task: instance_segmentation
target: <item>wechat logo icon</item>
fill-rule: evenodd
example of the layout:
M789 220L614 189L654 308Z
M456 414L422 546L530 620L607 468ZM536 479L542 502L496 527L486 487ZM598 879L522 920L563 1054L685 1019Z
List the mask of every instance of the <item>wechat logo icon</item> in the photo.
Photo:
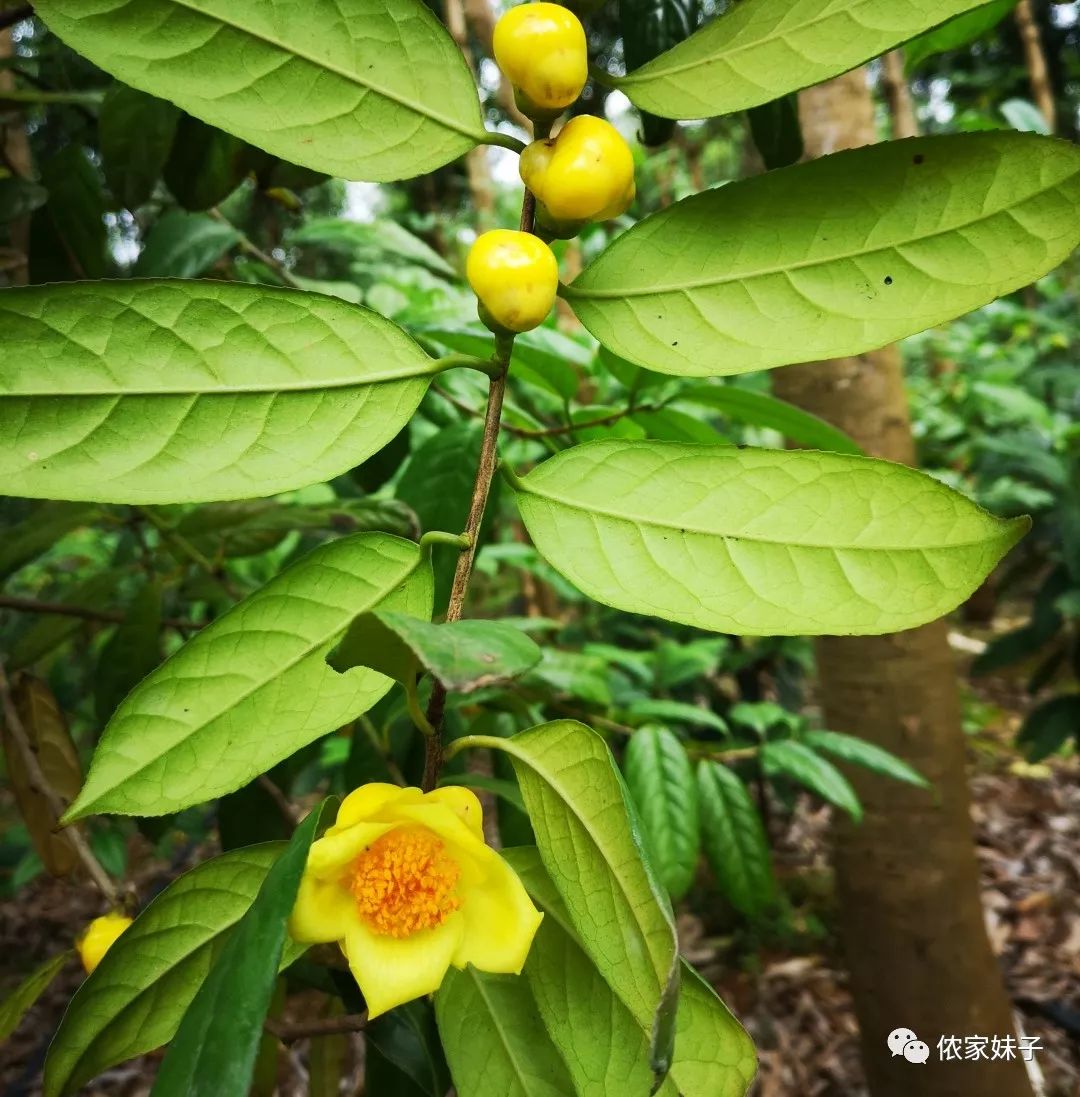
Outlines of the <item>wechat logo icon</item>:
M918 1038L913 1030L906 1028L897 1028L890 1033L887 1039L888 1046L893 1056L903 1056L908 1062L918 1064L925 1064L929 1057L929 1046Z

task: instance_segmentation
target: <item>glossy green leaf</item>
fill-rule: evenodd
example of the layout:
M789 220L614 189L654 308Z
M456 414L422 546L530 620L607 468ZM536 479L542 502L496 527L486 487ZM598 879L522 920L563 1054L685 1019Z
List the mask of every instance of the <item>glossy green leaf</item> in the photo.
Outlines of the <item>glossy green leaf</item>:
M590 597L605 604L719 632L749 635L878 634L913 627L939 617L964 601L1029 527L1028 519L999 520L933 478L906 467L872 459L812 451L757 450L651 442L593 442L564 451L514 482L519 510L536 547L553 566Z
M847 151L692 196L650 216L614 240L564 291L579 318L598 340L618 355L654 370L688 376L722 375L860 353L959 316L1031 281L1057 266L1080 242L1080 149L1067 143L1026 134L993 132L893 142Z
M50 985L65 965L74 955L70 949L52 956L37 967L20 983L8 992L0 1006L0 1041L4 1041L15 1031L22 1019Z
M627 784L636 806L655 872L675 903L684 896L692 884L697 864L700 839L697 794L690 762L682 743L672 732L658 725L648 725L635 732L627 747L623 766Z
M462 971L451 968L435 998L436 1014L444 1048L456 1090L460 1097L487 1097L496 1093L503 1097L569 1097L575 1093L567 1067L541 1019L527 981L520 976L487 974L469 966Z
M290 246L321 246L351 254L388 258L398 262L416 263L450 278L457 278L457 272L429 245L395 221L386 219L364 222L334 217L309 219L287 235Z
M405 1093L402 1083L414 1085L406 1092L425 1094L429 1097L446 1097L451 1084L432 1006L427 999L409 1002L377 1018L366 1027L364 1034L369 1059L365 1077L366 1086L373 1093ZM384 1088L379 1088L374 1075L370 1071L372 1051L401 1072Z
M1017 0L994 0L988 4L984 1L977 8L953 19L907 43L904 47L905 66L908 72L915 70L922 62L935 55L963 47L987 34L1016 7Z
M507 753L512 760L543 863L567 907L572 924L596 966L642 1027L651 1033L650 1058L655 1072L662 1075L670 1062L673 1017L677 993L677 955L673 919L667 898L642 855L643 844L627 793L606 743L598 734L578 722L563 720L545 724L506 739L484 736L469 737L469 743Z
M117 82L106 93L98 118L100 148L106 181L119 206L134 211L150 199L167 161L181 113L172 103Z
M67 814L72 819L98 812L155 816L208 800L237 788L322 735L348 723L372 706L390 687L389 679L365 668L339 675L325 665L326 656L355 616L378 605L431 616L431 573L416 544L371 532L339 539L317 548L196 635L126 697L103 733L82 792Z
M916 770L897 756L863 739L850 735L824 730L814 730L805 733L801 738L808 746L886 777L923 788L929 787L927 780Z
M194 278L200 276L211 267L238 242L240 235L234 227L205 215L172 210L156 221L152 227L132 272L134 276L142 278Z
M399 329L373 312L324 297L259 286L218 282L108 281L6 290L0 297L0 477L8 494L125 503L161 503L265 496L328 479L355 465L396 435L419 403L438 365Z
M867 0L744 0L648 64L610 82L628 95L637 106L663 117L682 119L710 117L752 107L844 73L956 15L978 6L983 0Z
M743 781L724 765L702 759L698 765L696 776L699 796L703 847L717 883L733 907L751 918L760 916L777 898L767 837L759 813Z
M862 810L856 795L846 778L833 765L803 743L790 740L777 740L764 743L761 753L762 766L767 776L784 776L809 789L825 800L844 810L856 821L861 820Z
M76 992L51 1045L45 1067L44 1095L54 1097L74 1093L108 1068L159 1047L171 1039L231 929L249 907L284 844L267 844L227 853L206 862L184 874L157 896L109 950L99 966ZM299 954L299 946L291 946L286 962Z
M131 85L170 100L189 113L289 161L334 176L385 182L426 173L463 155L485 137L474 81L457 46L422 0L310 0L300 6L288 0L124 0L88 8L84 0L41 0L34 10L58 37L102 68Z
M151 1097L248 1097L266 1016L287 941L287 920L293 908L309 850L323 813L325 801L309 813L269 869L253 901L235 927L185 1013L159 1069Z
M724 735L729 730L724 720L715 713L699 705L662 698L648 698L634 701L622 710L622 715L632 721L657 720L694 727L703 727Z

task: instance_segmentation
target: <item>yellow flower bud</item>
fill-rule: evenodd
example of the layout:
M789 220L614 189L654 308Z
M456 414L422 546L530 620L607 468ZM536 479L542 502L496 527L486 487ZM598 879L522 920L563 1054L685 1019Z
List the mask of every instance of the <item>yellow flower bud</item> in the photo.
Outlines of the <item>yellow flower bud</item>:
M630 148L617 130L605 120L592 116L579 116L570 120L554 139L532 142L520 158L520 177L542 205L549 222L581 224L586 221L609 219L625 212L635 196L634 164Z
M466 266L466 276L480 302L482 314L489 325L500 331L518 333L537 327L546 317L554 302L558 283L558 268L556 259L548 246L533 234L512 230L498 229L482 234L471 247Z
M92 973L100 963L105 954L115 941L132 923L133 919L117 912L112 912L93 920L76 943L76 947L87 974Z
M516 89L520 109L529 116L558 114L578 98L586 82L588 74L587 42L584 30L578 18L566 8L558 4L532 1L513 8L501 17L495 27L493 45L497 63Z

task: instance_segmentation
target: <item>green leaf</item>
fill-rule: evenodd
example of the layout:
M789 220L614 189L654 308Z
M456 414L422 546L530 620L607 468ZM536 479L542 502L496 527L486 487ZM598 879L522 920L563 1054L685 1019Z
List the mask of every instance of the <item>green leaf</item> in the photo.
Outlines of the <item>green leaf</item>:
M1052 133L1049 122L1039 109L1030 101L1018 98L1012 98L1001 104L999 110L1010 126L1019 131L1048 135Z
M583 653L552 648L544 648L542 656L542 661L529 677L529 683L539 683L556 693L601 706L608 706L612 701L607 662L604 658Z
M891 0L885 9L873 0L743 0L682 42L626 76L610 78L610 83L624 92L638 107L663 117L679 119L710 117L752 107L844 73L958 14L976 7L985 0Z
M761 760L764 772L771 777L781 775L789 778L811 790L825 800L846 811L856 822L862 818L862 810L856 795L846 778L831 764L802 743L791 740L777 740L764 742L761 752Z
M3 540L0 544L0 580L4 580L25 565L55 546L65 535L85 525L92 524L100 514L98 508L82 504L50 501L38 504L28 517L14 525L7 526Z
M373 667L401 681L409 682L422 669L427 671L451 693L468 693L521 676L540 661L542 653L536 643L511 625L498 621L474 620L434 623L391 611L378 610L355 619L339 644L327 658L329 665L340 672L359 666ZM397 648L404 648L405 660L400 660Z
M230 930L248 909L284 844L276 843L242 849L211 859L181 876L156 897L109 950L96 970L76 991L50 1047L45 1066L44 1094L49 1097L72 1094L108 1068L161 1046L172 1038L186 1009L206 977ZM292 945L286 963L303 950Z
M749 635L870 634L898 631L933 620L962 603L1030 526L1028 519L998 520L933 478L903 466L872 459L812 451L755 450L670 443L593 442L563 451L513 483L520 513L537 549L557 570L596 601L630 612L647 614L719 632Z
M715 713L699 705L660 698L636 700L622 710L623 716L633 721L650 720L659 720L696 727L703 727L726 735L728 731L727 723Z
M195 278L209 269L239 241L240 235L234 227L203 214L194 214L172 209L156 222L150 232L145 245L133 269L133 275L142 278Z
M344 178L386 181L421 175L462 156L485 137L477 93L468 67L454 42L422 0L312 0L299 6L289 0L129 0L88 9L83 0L43 0L34 10L52 31L67 44L124 82L172 101L191 114L295 164Z
M787 439L805 447L833 452L860 455L864 452L853 439L824 420L774 396L728 385L700 383L679 391L678 400L710 408L735 421L779 432Z
M325 800L307 815L269 870L255 898L234 929L184 1015L160 1067L152 1091L152 1097L248 1097L263 1028L287 939L287 920L293 908L309 850L325 806Z
M789 94L749 109L747 113L752 139L767 170L774 170L795 164L802 158L804 150L802 133L798 110L798 100L796 94Z
M643 845L628 796L609 749L601 737L581 723L565 720L544 724L507 739L474 735L461 742L505 752L512 760L543 862L562 898L582 945L611 987L650 1036L650 1061L656 1074L663 1076L670 1062L673 1015L679 989L674 925L669 903L643 856Z
M70 949L51 957L42 963L19 984L8 992L0 1006L0 1041L4 1041L15 1031L22 1019L53 981L65 965L74 955Z
M328 479L358 463L393 438L412 414L439 366L399 329L375 313L328 298L268 287L219 282L107 281L5 290L0 299L0 477L8 494L137 504L211 500L269 495Z
M632 417L633 423L643 428L648 438L664 441L693 442L707 444L730 444L730 439L720 434L716 429L700 419L674 408L666 407L651 411L636 411Z
M372 1094L393 1092L395 1096L402 1091L401 1075L429 1097L445 1097L451 1084L436 1024L434 1010L427 1000L415 1000L378 1017L363 1030L368 1053L375 1051L401 1073L393 1080L395 1087L378 1088L373 1075L365 1071L365 1081Z
M457 1093L462 1097L563 1097L576 1093L567 1068L541 1019L527 981L520 976L487 974L469 966L462 971L451 968L435 998L436 1014L444 1048Z
M228 198L244 182L262 154L240 138L186 114L180 119L171 153L164 169L164 181L179 204L188 211L207 210Z
M1080 747L1080 694L1072 693L1056 697L1038 706L1028 714L1018 735L1017 740L1029 762L1039 762L1062 749L1070 738L1074 738Z
M802 741L815 750L824 751L842 760L862 767L880 775L923 788L929 788L929 782L915 769L892 753L855 736L824 730L813 730L802 735Z
M235 789L319 737L350 722L373 705L390 687L389 679L364 668L340 676L325 665L326 656L355 616L377 605L431 615L431 574L416 544L374 532L343 538L315 549L199 633L129 694L104 730L83 789L68 813L68 820L99 812L153 816L200 803Z
M699 796L703 847L718 884L733 907L750 918L757 918L776 901L776 889L767 837L758 811L744 783L727 767L712 761L701 760L697 769L697 785Z
M450 785L461 786L490 793L501 798L507 803L521 811L525 810L519 787L514 779L506 779L479 773L469 773L445 775L439 780L440 787Z
M626 782L636 806L655 872L675 903L682 898L693 883L699 851L700 838L697 795L691 765L681 741L671 731L656 725L640 728L630 739L624 760Z
M839 153L692 196L649 216L618 237L563 291L580 320L599 341L618 355L654 370L688 376L722 375L860 353L959 316L1031 281L1057 266L1080 241L1080 149L1063 142L1026 134L993 132L892 142Z
M352 254L357 252L379 254L399 262L403 260L425 266L435 272L450 278L458 278L457 272L425 242L396 222L385 219L367 222L326 217L308 220L287 235L289 244L302 246L319 245Z
M973 10L955 17L947 22L909 42L903 47L906 70L910 73L920 66L922 62L935 55L964 47L987 34L1016 7L1017 0L997 0L989 3L983 2Z
M48 204L35 211L32 222L30 249L30 279L35 282L103 278L109 269L105 221L106 201L98 172L79 144L71 144L41 164L41 182L49 193Z
M98 118L99 139L105 179L119 206L134 211L150 199L167 161L181 113L173 104L117 82L106 93Z
M158 580L146 583L132 601L124 621L118 625L102 649L97 661L93 685L96 716L101 723L105 723L132 688L157 667L161 660L162 587Z

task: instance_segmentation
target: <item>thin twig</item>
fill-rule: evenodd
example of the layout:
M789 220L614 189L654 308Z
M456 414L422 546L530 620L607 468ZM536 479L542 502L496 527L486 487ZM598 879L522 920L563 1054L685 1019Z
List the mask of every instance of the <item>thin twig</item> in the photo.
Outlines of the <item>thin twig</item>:
M257 779L258 783L270 797L281 815L291 829L295 828L298 822L297 812L281 788L267 774L261 774Z
M0 704L8 731L21 752L31 784L44 797L58 822L64 814L67 806L49 783L41 767L40 761L16 707L5 670L0 661ZM91 850L79 826L73 823L64 832L94 883L113 907L120 905L120 893Z
M94 609L73 604L41 601L34 599L0 594L0 610L7 609L15 612L44 614L64 616L102 623L124 623L127 619L127 615L124 611L116 610ZM165 627L174 628L183 632L197 631L204 626L191 620L176 618L163 618L161 624Z
M229 597L236 601L240 600L241 595L224 573L222 568L216 566L193 544L149 507L136 506L135 510L158 531L161 538L170 545L181 555L189 560L222 588Z
M302 1039L360 1032L366 1028L368 1021L367 1010L359 1014L350 1014L290 1022L268 1019L264 1021L264 1029L284 1043L291 1043Z
M282 262L260 248L240 229L214 206L207 211L210 216L217 221L232 228L237 234L237 246L244 252L270 268L290 287L296 289L304 289L303 285Z

